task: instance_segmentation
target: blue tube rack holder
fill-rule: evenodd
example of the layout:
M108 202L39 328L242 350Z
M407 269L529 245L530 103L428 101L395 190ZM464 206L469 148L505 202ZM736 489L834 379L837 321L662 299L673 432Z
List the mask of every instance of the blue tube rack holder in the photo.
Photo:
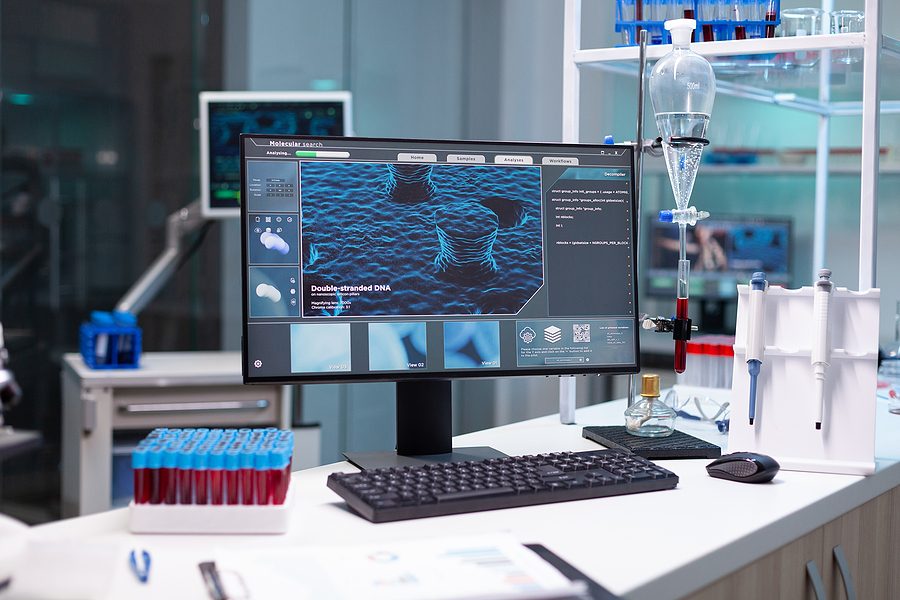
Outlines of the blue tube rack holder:
M86 321L79 327L79 347L81 355L86 365L94 369L133 369L139 367L142 344L142 330L137 325L137 318L130 313L119 311L108 312L102 311L92 311L90 321Z

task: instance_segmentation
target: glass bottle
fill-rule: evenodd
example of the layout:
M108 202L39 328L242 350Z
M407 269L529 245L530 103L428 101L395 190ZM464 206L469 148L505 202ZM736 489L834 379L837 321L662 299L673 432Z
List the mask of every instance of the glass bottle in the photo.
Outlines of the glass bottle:
M676 415L676 411L659 398L659 374L643 374L642 381L641 399L626 409L624 414L627 432L633 435L645 437L665 437L673 434Z

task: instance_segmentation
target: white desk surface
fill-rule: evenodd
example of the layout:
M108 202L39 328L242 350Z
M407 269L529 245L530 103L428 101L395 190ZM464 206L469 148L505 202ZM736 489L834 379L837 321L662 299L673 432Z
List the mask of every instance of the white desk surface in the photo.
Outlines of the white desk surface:
M241 352L197 351L190 352L148 352L141 355L138 368L120 369L92 369L85 364L79 353L69 353L64 355L64 369L80 378L83 386L141 387L197 386L220 385L243 385L241 358Z
M36 540L112 545L118 558L111 584L110 598L208 598L197 564L215 558L216 547L240 548L338 544L498 531L510 532L523 543L542 543L611 591L631 599L679 598L708 584L900 484L900 436L892 435L900 425L900 416L889 415L886 402L879 400L877 436L878 471L871 477L781 471L771 484L751 485L710 478L705 471L706 459L658 461L681 477L676 490L381 524L371 523L349 512L342 501L326 487L326 476L335 470L355 470L346 462L295 472L292 481L296 496L290 528L286 534L270 536L133 535L129 533L127 508L33 527L29 534ZM620 424L624 400L579 409L576 425L562 425L554 415L457 437L455 445L490 445L509 454L595 449L599 446L581 437L582 425ZM127 555L133 549L148 549L153 560L148 584L140 584L128 568ZM702 437L723 443L724 437L712 432ZM53 565L47 565L47 577L53 577Z

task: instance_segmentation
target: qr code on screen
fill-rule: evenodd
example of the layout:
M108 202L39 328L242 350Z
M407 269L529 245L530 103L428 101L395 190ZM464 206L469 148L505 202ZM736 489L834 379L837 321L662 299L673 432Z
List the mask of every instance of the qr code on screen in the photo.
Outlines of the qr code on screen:
M573 324L574 342L579 343L579 342L584 343L590 342L590 324Z

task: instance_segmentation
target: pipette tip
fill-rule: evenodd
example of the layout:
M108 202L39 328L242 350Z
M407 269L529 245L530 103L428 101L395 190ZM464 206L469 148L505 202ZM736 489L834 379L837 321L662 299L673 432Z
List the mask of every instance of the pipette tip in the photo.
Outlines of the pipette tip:
M752 425L754 424L754 420L753 418L749 418L749 424Z
M816 422L816 430L821 430L821 422Z

